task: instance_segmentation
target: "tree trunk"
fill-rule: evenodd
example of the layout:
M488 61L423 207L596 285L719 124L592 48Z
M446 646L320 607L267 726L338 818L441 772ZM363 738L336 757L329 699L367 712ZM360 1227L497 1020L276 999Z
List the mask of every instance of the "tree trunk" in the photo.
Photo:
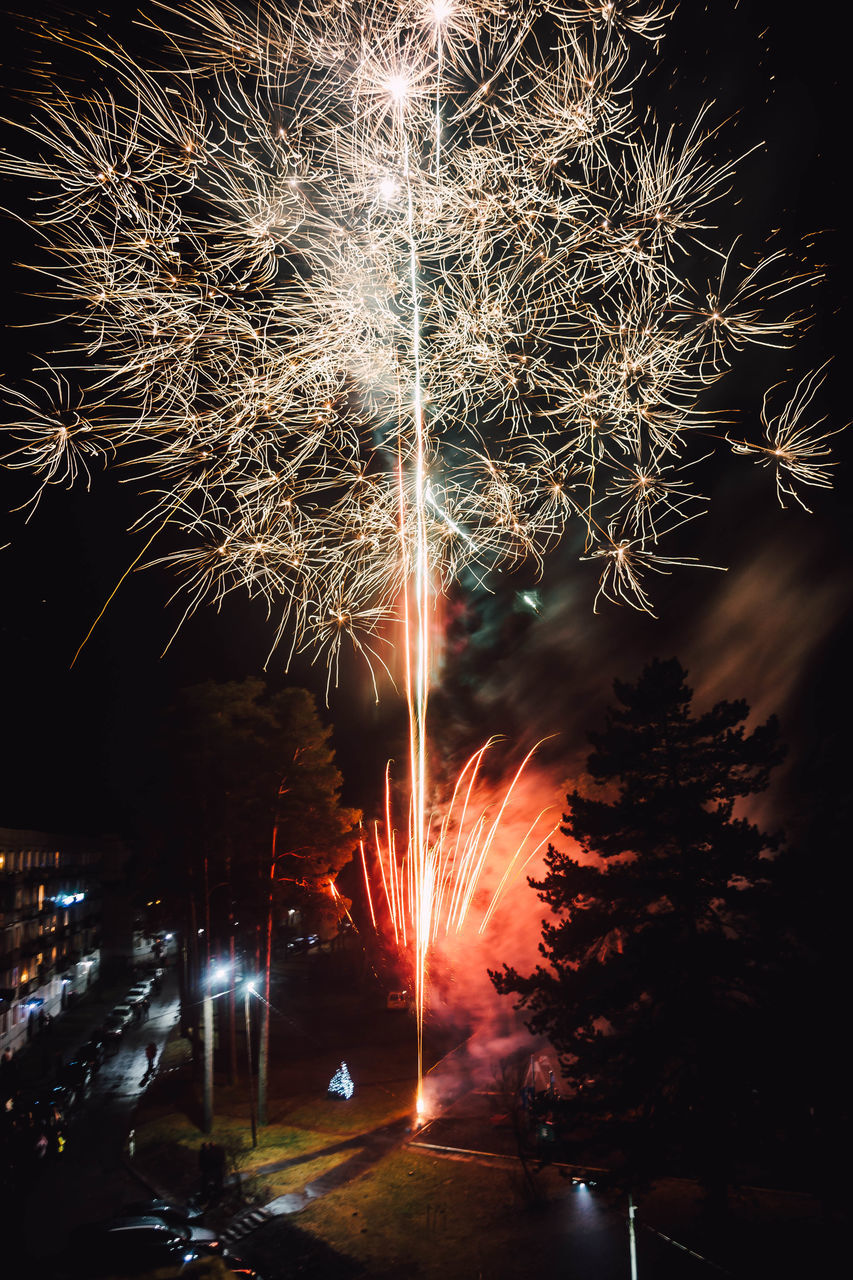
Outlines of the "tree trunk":
M202 992L202 987L200 976L198 945L197 909L195 896L191 892L190 899L190 956L191 962L188 989L191 1001L192 1019L192 1033L191 1037L195 1079L198 1065L198 1054L200 1038L198 1022L197 1001Z
M273 891L275 871L275 838L276 832L274 827L267 909L265 957L264 972L264 995L261 1022L258 1061L258 1124L263 1127L268 1123L267 1112L267 1096L270 1018L271 956L273 917Z
M206 850L203 859L203 885L205 908L205 931L206 981L209 976L211 961L210 894L208 856Z

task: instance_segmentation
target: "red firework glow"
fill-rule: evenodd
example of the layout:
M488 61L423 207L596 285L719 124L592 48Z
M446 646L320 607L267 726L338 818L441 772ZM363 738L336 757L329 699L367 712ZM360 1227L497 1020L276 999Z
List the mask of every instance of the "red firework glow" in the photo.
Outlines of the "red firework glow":
M423 842L414 837L415 821L410 810L405 846L400 850L392 816L390 765L386 768L384 829L375 821L373 847L376 870L371 874L364 842L360 842L365 888L373 925L377 930L376 899L383 901L397 947L408 951L413 965L418 1047L417 1117L423 1116L422 1065L423 1029L428 960L431 949L440 937L460 933L466 926L483 935L502 897L557 830L553 805L540 810L521 835L508 839L508 830L503 824L511 799L540 742L527 753L508 785L496 797L490 792L484 801L480 775L484 757L496 739L489 739L463 766L445 811L429 815ZM487 889L483 878L487 868L498 874L497 885Z

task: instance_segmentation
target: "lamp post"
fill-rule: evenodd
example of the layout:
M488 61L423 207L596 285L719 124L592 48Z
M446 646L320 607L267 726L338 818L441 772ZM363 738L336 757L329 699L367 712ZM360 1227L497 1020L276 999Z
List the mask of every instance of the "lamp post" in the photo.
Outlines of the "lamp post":
M210 977L205 984L203 1000L204 1077L203 1092L203 1128L206 1133L210 1133L212 1129L213 1117L213 1021L212 998L210 987Z
M252 983L246 983L244 987L244 1008L248 1065L248 1090L249 1094L252 1143L253 1148L257 1148L257 1125L254 1088L251 1031L250 1005L249 1000L250 994L257 994Z
M213 1121L213 1078L214 1062L213 1003L212 986L214 982L220 982L228 977L228 967L220 964L208 970L204 985L203 1004L204 1072L203 1103L203 1128L206 1133L211 1133Z
M211 912L210 907L213 894L222 889L232 890L232 882L230 878L208 887L207 872L207 861L205 857L204 893L205 915L205 943L207 951L207 964L211 964L210 948L212 935L211 930ZM236 1015L236 993L232 982L229 998L229 1083L233 1085L237 1082ZM236 951L234 929L234 910L233 897L229 897L228 906L228 927L230 962L232 973L236 975Z
M637 1280L638 1275L637 1268L636 1238L635 1231L635 1206L633 1200L633 1195L629 1191L628 1200L629 1211L628 1216L629 1246L630 1268L631 1280Z

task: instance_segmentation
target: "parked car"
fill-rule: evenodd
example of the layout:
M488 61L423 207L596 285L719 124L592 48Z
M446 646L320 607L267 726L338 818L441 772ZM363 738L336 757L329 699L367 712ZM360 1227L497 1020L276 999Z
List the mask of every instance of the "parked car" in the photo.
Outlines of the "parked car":
M159 1214L147 1212L143 1214L123 1215L112 1220L103 1229L113 1233L126 1231L140 1241L145 1241L148 1232L152 1240L161 1238L164 1230L185 1243L203 1244L213 1252L222 1254L223 1246L219 1241L216 1233L207 1228L185 1220L168 1220Z
M48 1089L43 1096L47 1104L51 1109L59 1112L63 1117L69 1113L77 1101L77 1092L67 1085L60 1084Z
M191 1228L200 1238L193 1238L190 1227L168 1225L150 1214L137 1217L123 1217L79 1228L72 1235L73 1274L86 1278L116 1274L129 1276L163 1268L179 1268L206 1257L218 1257L229 1267L248 1280L261 1280L257 1273L223 1247L213 1233L202 1228Z
M154 985L153 979L139 978L134 983L131 989L131 993L140 993L142 997L150 995Z
M105 1020L100 1033L103 1038L105 1043L110 1049L114 1050L120 1042L123 1036L126 1025L123 1018L110 1014Z
M179 1268L195 1259L195 1252L175 1229L153 1219L138 1219L126 1221L120 1220L87 1225L72 1232L67 1257L71 1272L83 1280L92 1280L96 1277L115 1275L129 1276L169 1267Z
M212 1231L186 1224L168 1224L153 1214L126 1216L81 1227L72 1233L71 1243L72 1273L88 1280L111 1274L132 1275L167 1267L179 1268L206 1257L219 1257L234 1274L244 1280L262 1280L261 1276L245 1262L221 1245ZM182 1212L177 1206L171 1205L171 1209Z
M287 951L306 951L319 942L319 936L316 934L310 934L304 937L296 937L290 940L287 944Z
M124 1215L133 1217L153 1215L170 1225L185 1225L201 1217L204 1208L200 1202L191 1200L185 1204L181 1204L161 1199L153 1199L144 1201L134 1202L125 1207Z
M388 993L386 1003L386 1007L390 1010L399 1010L408 1011L412 1006L412 1002L407 990L401 991L393 991Z
M133 1022L133 1011L131 1007L125 1003L115 1006L115 1008L111 1011L110 1018L118 1019L124 1029Z
M80 1059L88 1063L93 1073L98 1071L103 1062L104 1056L104 1045L99 1035L97 1039L94 1037L81 1046L76 1056Z
M116 1046L120 1043L127 1028L133 1021L133 1011L129 1006L121 1005L115 1007L105 1020L101 1029L101 1033L111 1048L115 1050Z
M92 1079L92 1071L88 1062L78 1058L65 1062L58 1074L58 1081L60 1085L65 1085L74 1089L78 1095L84 1093Z

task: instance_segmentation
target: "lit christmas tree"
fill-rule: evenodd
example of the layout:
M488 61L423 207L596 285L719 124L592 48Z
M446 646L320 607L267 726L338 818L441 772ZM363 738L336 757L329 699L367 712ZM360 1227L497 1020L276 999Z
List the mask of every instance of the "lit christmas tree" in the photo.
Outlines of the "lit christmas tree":
M329 1095L348 1100L354 1095L354 1085L345 1061L342 1061L329 1083L328 1090Z

